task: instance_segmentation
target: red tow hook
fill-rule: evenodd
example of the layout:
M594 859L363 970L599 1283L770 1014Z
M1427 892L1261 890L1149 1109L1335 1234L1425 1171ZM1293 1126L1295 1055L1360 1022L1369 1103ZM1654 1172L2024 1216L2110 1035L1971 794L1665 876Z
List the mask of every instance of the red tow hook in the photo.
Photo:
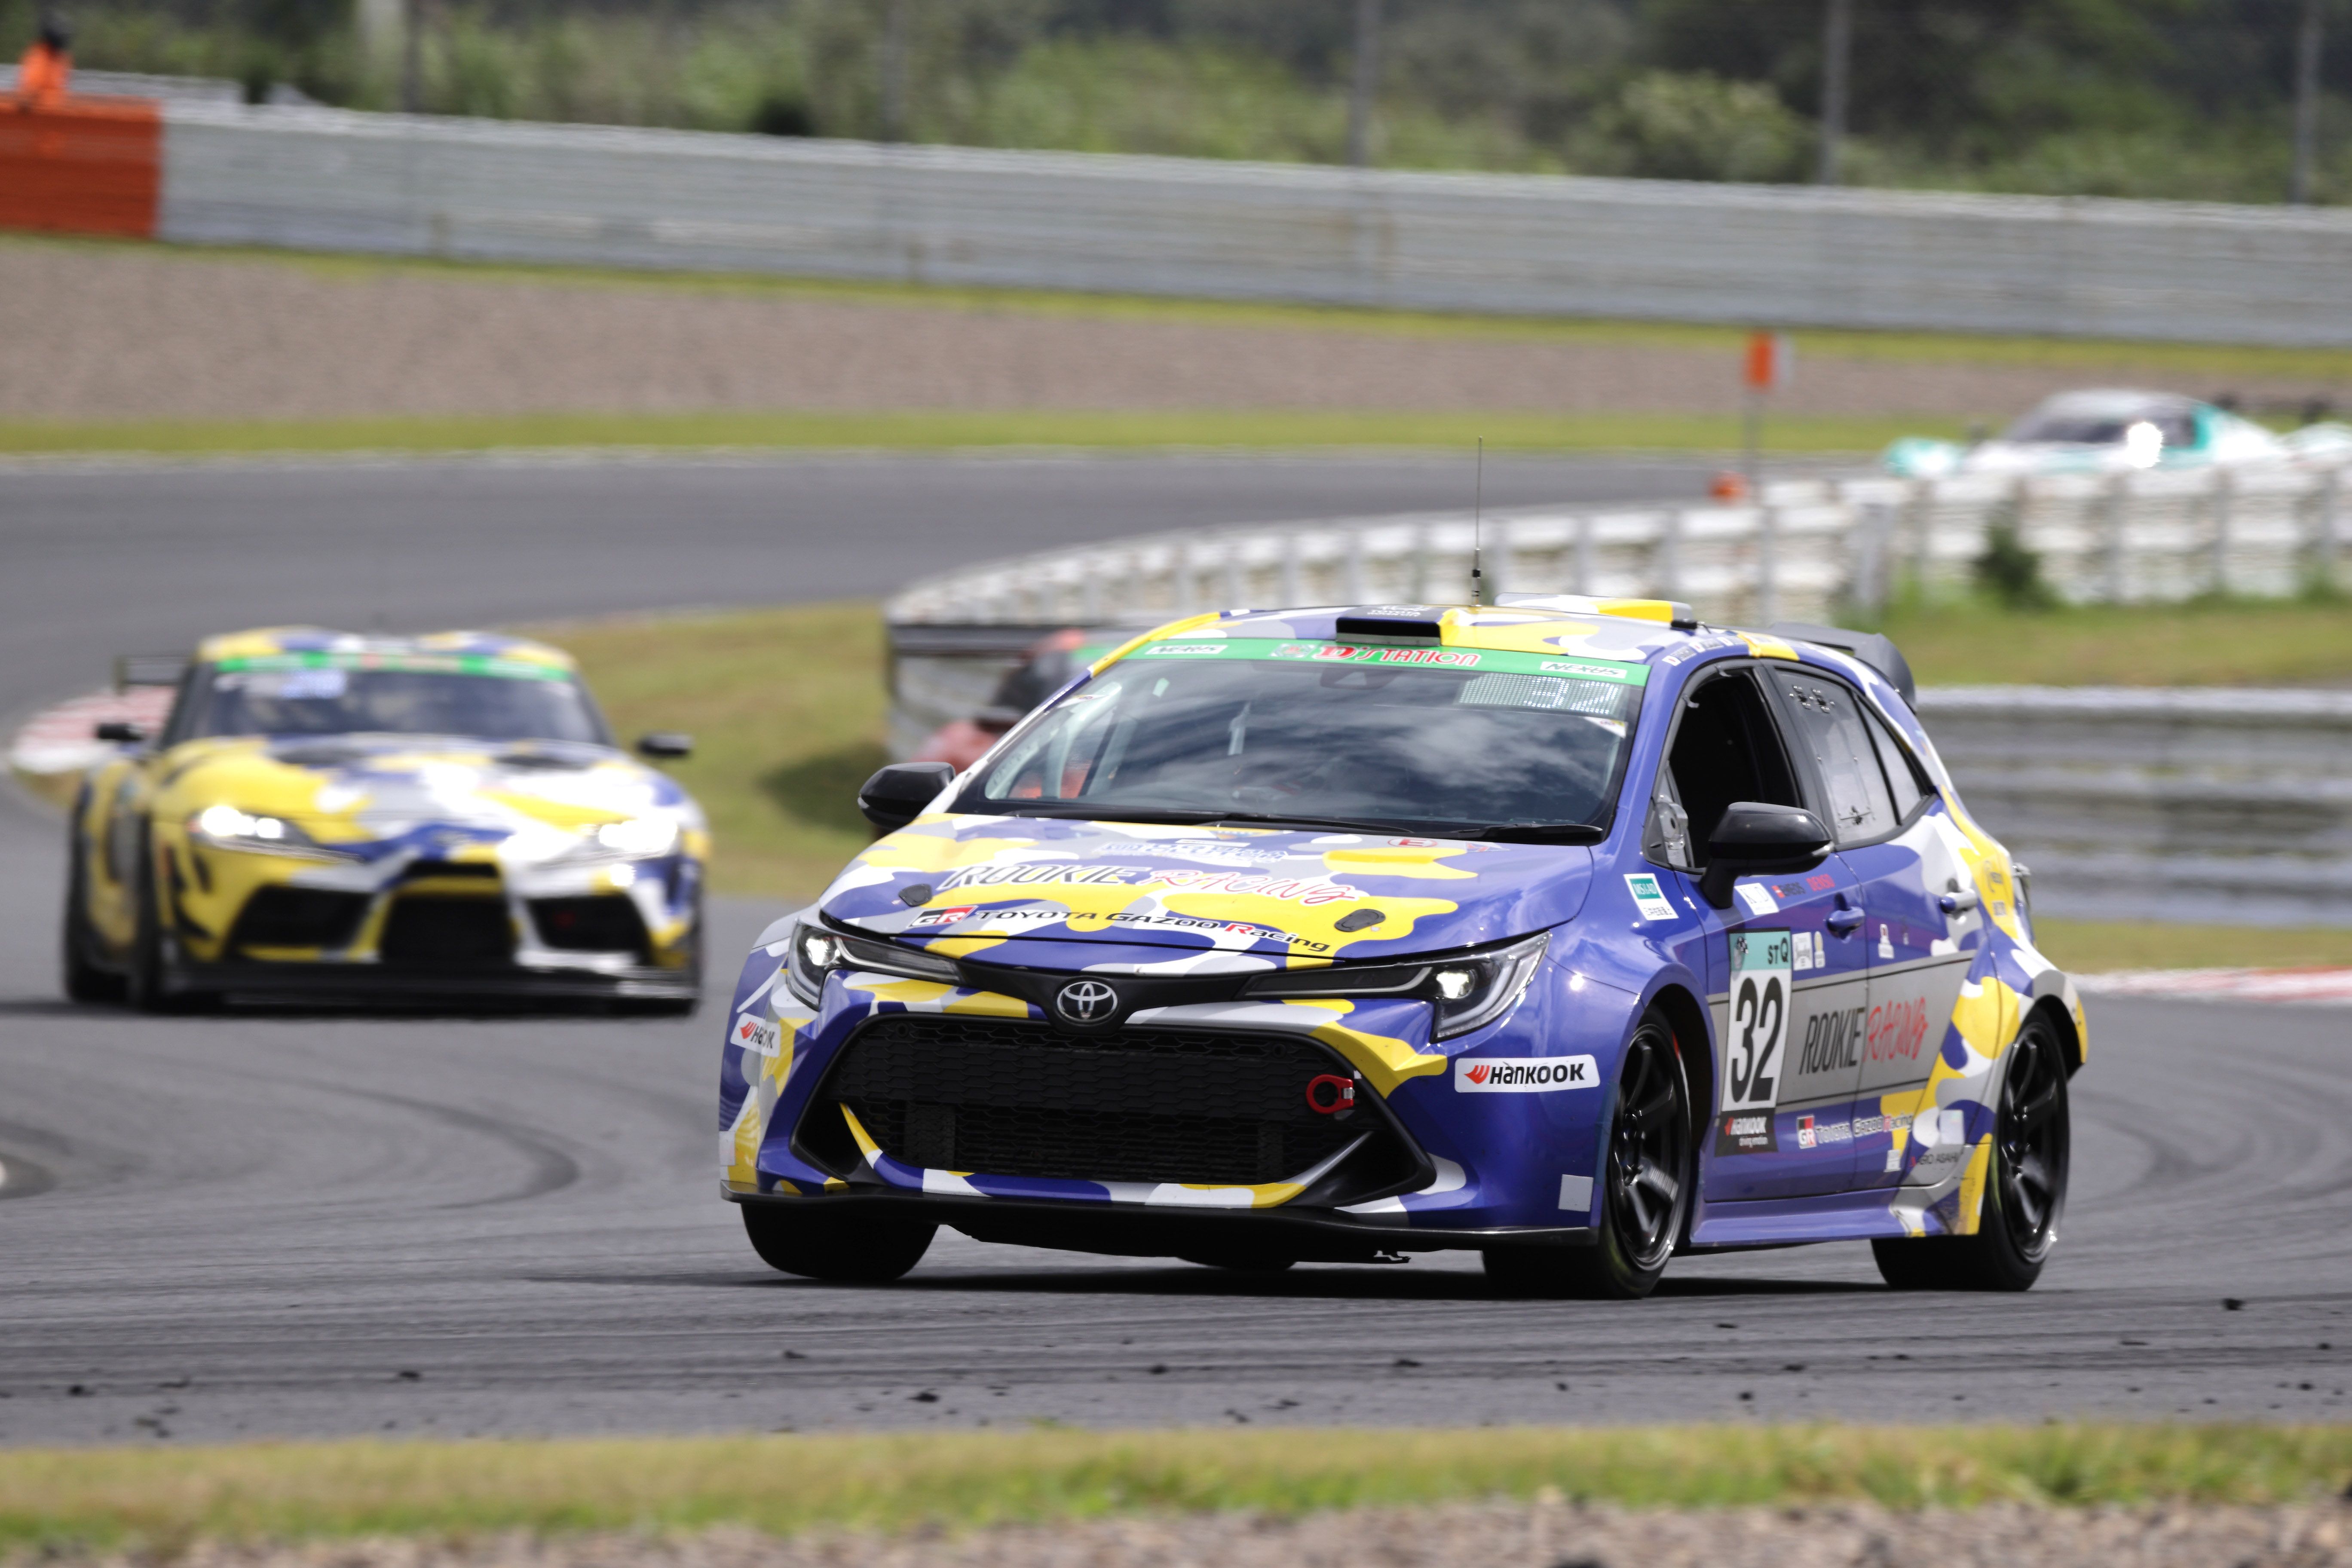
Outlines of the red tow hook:
M1351 1079L1339 1075L1326 1074L1313 1078L1306 1087L1306 1097L1310 1109L1320 1114L1338 1115L1353 1110L1355 1101L1355 1085Z

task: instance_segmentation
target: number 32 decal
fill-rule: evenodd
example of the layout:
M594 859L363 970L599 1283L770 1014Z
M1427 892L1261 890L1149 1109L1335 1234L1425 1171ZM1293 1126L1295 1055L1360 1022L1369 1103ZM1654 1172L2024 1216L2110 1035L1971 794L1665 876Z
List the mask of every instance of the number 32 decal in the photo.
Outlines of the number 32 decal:
M1730 1033L1726 1050L1722 1108L1726 1112L1737 1110L1769 1110L1777 1104L1792 970L1790 933L1784 931L1733 932L1729 938L1732 973Z

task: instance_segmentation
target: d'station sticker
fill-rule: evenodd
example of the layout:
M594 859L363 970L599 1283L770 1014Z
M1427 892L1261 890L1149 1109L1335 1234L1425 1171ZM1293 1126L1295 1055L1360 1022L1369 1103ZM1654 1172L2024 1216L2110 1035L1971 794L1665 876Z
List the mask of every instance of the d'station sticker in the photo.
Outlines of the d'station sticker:
M1773 1114L1782 1073L1793 958L1791 934L1786 931L1732 932L1728 938L1731 964L1729 1016L1716 1152L1718 1155L1776 1151Z

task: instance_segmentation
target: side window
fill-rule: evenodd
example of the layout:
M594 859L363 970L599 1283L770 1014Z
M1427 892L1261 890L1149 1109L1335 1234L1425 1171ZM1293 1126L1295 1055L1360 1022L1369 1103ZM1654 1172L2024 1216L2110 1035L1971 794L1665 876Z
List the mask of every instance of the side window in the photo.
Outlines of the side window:
M1868 842L1895 830L1900 817L1865 721L1864 704L1851 689L1836 680L1806 669L1775 672L1774 682L1784 699L1795 729L1795 742L1811 756L1827 796L1834 831L1841 845Z
M1800 806L1804 805L1760 690L1748 670L1737 669L1697 681L1684 696L1672 745L1654 794L1650 831L1645 847L1655 859L1685 869L1702 868L1706 861L1706 845L1727 807L1745 801Z
M1868 727L1891 791L1895 812L1898 820L1906 819L1921 800L1935 792L1917 761L1875 712L1864 709Z

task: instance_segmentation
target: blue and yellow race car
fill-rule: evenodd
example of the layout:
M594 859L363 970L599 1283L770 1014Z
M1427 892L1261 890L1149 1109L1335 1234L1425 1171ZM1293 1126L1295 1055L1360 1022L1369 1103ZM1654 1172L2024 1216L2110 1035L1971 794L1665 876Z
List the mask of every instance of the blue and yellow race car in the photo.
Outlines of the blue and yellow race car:
M386 997L428 1002L491 996L604 998L647 1011L689 1012L698 997L701 886L709 841L701 811L673 780L620 752L568 655L537 642L470 631L394 638L291 627L208 638L187 663L160 735L116 722L99 729L124 750L85 777L71 816L62 945L63 988L76 1001L122 999L152 1010L239 996ZM685 736L647 735L638 749L657 759L687 755Z
M1909 703L1907 666L1885 639L1819 627L1718 630L1665 602L1517 597L1493 607L1399 605L1202 615L1149 632L1094 664L960 776L940 763L898 763L869 780L860 804L888 833L854 860L814 907L769 929L748 957L729 1010L719 1085L723 1186L768 1264L818 1279L890 1279L916 1264L940 1224L985 1240L1253 1268L1470 1247L1504 1288L1560 1295L1643 1296L1676 1253L1864 1238L1896 1287L2026 1289L2057 1237L2068 1173L2067 1080L2082 1063L2086 1022L2070 981L2034 948L2022 871L1969 816Z

